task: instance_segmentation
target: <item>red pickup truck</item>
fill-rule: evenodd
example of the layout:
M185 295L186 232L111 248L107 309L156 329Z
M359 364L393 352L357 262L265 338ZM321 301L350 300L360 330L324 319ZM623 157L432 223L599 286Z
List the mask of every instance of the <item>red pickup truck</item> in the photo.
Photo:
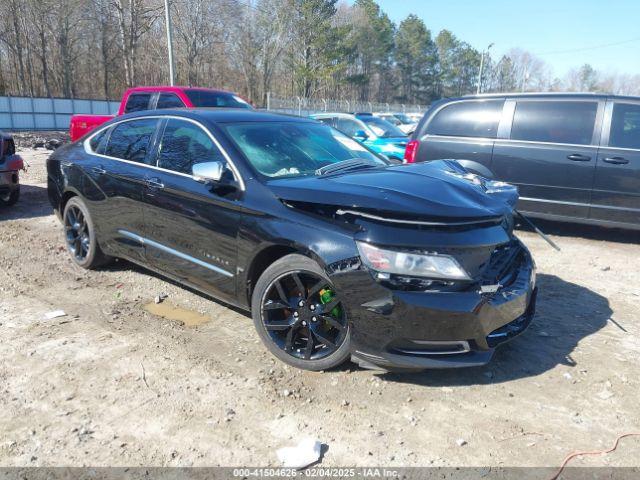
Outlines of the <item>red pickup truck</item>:
M226 91L206 88L188 87L153 86L155 87L137 87L126 90L120 105L117 116L137 111L170 108L184 108L213 107L240 108L251 109L252 107L248 102L236 94ZM72 141L77 140L100 125L114 118L114 115L99 115L79 114L71 116L70 129L70 136Z

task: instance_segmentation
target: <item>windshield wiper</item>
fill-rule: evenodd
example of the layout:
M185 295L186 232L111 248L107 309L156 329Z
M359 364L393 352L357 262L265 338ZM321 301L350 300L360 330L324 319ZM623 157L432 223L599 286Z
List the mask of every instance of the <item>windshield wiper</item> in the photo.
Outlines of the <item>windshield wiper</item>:
M315 175L320 176L335 173L342 171L360 168L365 167L375 167L379 164L362 158L352 158L324 166L316 170Z

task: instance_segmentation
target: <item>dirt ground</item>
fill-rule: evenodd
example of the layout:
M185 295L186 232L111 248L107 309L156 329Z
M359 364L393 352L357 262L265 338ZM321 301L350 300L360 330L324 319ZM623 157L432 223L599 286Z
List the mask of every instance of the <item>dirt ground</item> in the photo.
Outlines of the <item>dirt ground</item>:
M608 448L619 434L640 430L639 378L640 348L640 234L543 224L563 250L557 253L532 232L517 232L537 258L540 291L537 316L528 332L499 350L489 366L477 369L391 374L361 370L351 363L340 370L315 373L294 370L275 360L259 342L249 317L123 261L101 271L87 272L73 266L63 246L62 229L47 202L45 162L48 150L22 152L31 169L23 176L22 198L15 208L0 210L0 466L243 466L278 466L275 450L311 435L326 445L321 466L557 466L570 451ZM575 460L572 465L640 466L640 437L623 439L615 453ZM166 294L168 303L191 312L187 323L165 319L144 309L157 295ZM64 309L65 316L46 321L46 311Z

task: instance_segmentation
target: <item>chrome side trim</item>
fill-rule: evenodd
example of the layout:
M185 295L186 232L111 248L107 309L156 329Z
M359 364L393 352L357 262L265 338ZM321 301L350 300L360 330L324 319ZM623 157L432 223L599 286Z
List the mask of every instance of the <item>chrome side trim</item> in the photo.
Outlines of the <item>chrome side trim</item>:
M425 225L428 226L448 226L471 225L492 222L498 222L501 217L494 217L481 220L477 220L458 222L433 222L412 220L394 219L386 218L362 212L351 210L346 210L338 209L336 212L337 215L342 215L349 214L384 222L400 224Z
M246 189L244 181L238 169L226 151L219 142L203 124L195 120L186 117L182 117L175 115L151 115L125 119L111 123L107 126L98 129L83 141L83 146L85 153L99 157L144 167L194 179L197 181L195 176L143 163L129 161L94 152L90 147L90 143L91 139L102 131L124 122L133 121L141 119L174 119L186 121L194 124L201 128L214 143L226 159L228 166L232 171L240 186L240 190L244 191Z
M227 277L233 277L234 275L230 272L181 252L149 239L125 230L118 230L118 233L143 245L148 245L187 261L208 269Z
M615 210L626 212L637 212L640 210L636 208L607 205L572 202L562 201L543 199L528 197L520 197L520 200L523 200L533 202L545 203L562 205L586 207L595 208Z

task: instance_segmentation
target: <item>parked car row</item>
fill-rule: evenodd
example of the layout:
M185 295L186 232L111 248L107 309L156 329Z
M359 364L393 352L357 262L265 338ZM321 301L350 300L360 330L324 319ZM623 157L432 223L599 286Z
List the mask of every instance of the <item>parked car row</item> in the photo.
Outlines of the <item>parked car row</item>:
M409 136L394 125L381 118L368 113L353 114L339 113L323 113L311 115L311 117L339 130L346 135L363 144L375 152L396 163L402 163Z
M341 115L317 117L323 121L238 109L180 109L146 110L113 118L75 142L59 148L48 160L48 195L63 224L67 247L73 261L82 268L95 268L115 257L127 259L250 312L260 338L276 357L296 367L314 370L331 368L350 358L367 367L389 369L449 368L487 364L497 346L524 331L534 317L536 293L535 266L527 249L513 234L513 214L518 192L510 185L470 176L456 161L438 161L407 165L396 164L370 150L368 144L387 152L403 152L407 138L392 125L373 115ZM338 130L349 131L358 141Z

